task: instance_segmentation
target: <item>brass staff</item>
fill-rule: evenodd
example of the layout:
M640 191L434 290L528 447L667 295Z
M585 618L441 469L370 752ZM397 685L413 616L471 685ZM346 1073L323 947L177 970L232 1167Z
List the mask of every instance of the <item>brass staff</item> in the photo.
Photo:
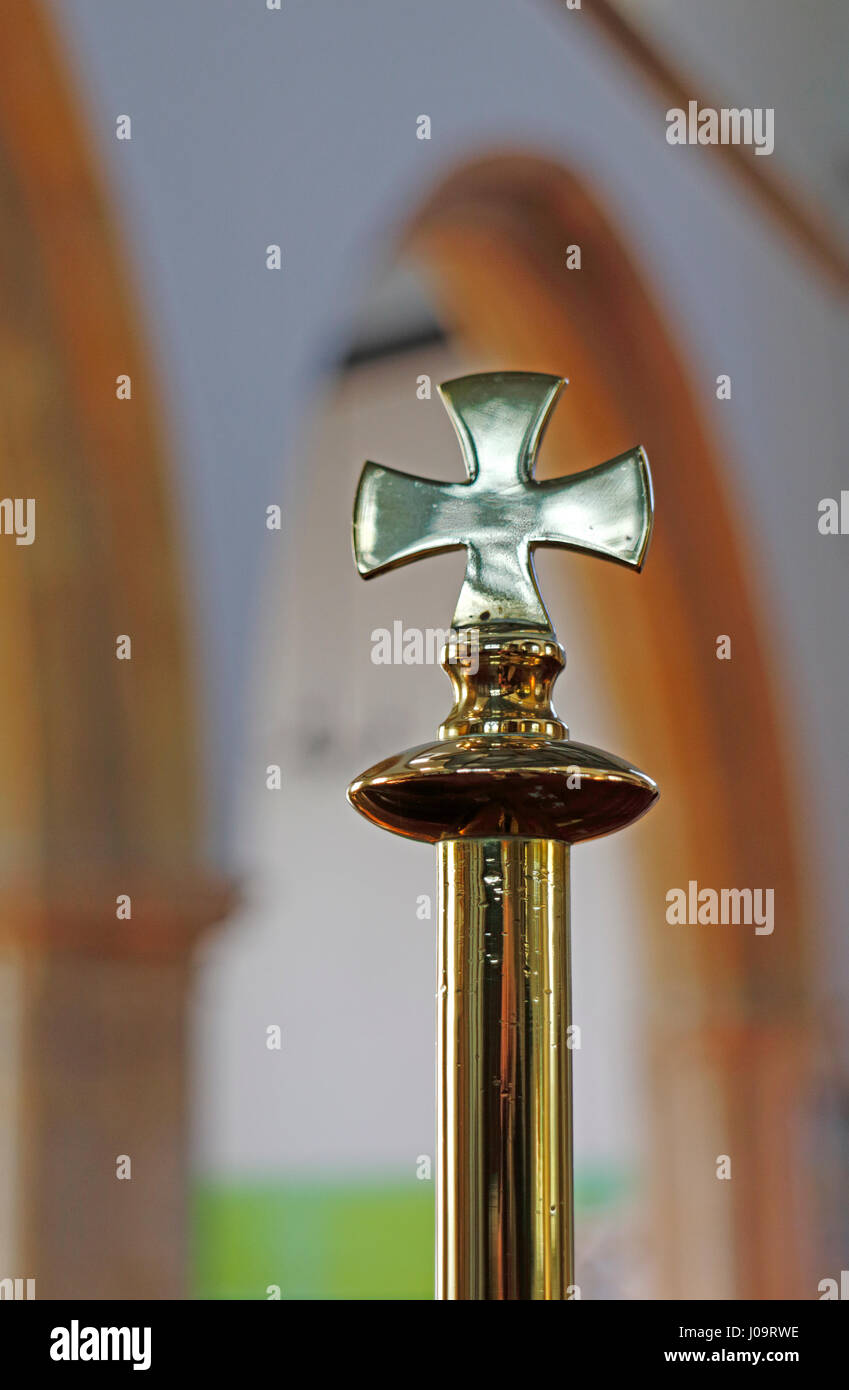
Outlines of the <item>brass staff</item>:
M649 460L641 447L583 473L543 483L533 480L536 451L564 380L541 374L506 372L462 377L439 388L462 447L468 482L443 484L366 463L353 514L356 567L365 579L433 553L466 547L467 570L442 663L454 686L455 702L435 742L382 761L353 782L347 795L358 811L387 830L437 845L439 870L437 1169L437 1299L568 1299L574 1291L569 928L569 857L571 844L622 828L642 815L658 796L653 780L617 757L572 741L551 705L551 690L565 660L536 585L532 555L536 545L555 545L594 554L640 570L653 527Z

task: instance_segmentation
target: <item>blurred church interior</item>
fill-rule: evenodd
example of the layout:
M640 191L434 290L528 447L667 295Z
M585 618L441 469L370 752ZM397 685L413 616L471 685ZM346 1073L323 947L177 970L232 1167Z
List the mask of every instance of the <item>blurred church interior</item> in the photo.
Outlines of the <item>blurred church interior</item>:
M430 850L378 836L344 802L349 778L376 759L435 735L450 693L439 666L375 665L375 630L448 625L464 561L451 554L364 586L351 561L349 516L363 460L459 481L460 453L435 385L472 370L550 371L570 381L540 453L540 478L581 470L642 442L653 464L657 521L643 576L545 551L537 564L568 659L556 703L576 739L621 751L661 785L659 808L626 835L575 850L573 900L578 1273L584 1298L816 1298L819 1281L849 1266L849 998L846 539L819 533L816 507L847 484L846 297L849 275L849 121L844 78L849 19L838 1L699 0L509 0L437 0L429 6L232 6L225 0L17 0L0 19L3 496L36 498L36 542L25 548L0 535L0 858L0 1112L0 1276L35 1277L38 1298L432 1298L435 880ZM673 148L665 140L665 111L689 100L776 108L776 151L769 159L738 147ZM775 930L669 925L665 894L689 883L775 888ZM132 637L132 660L115 660L119 635Z

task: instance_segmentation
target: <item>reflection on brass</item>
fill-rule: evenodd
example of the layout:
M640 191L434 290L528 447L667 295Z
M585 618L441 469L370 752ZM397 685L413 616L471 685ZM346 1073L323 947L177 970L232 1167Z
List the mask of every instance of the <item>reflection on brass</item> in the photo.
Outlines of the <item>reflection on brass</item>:
M584 551L640 569L650 540L653 506L648 460L641 447L578 475L544 483L532 479L537 446L564 381L546 375L506 372L461 378L439 388L461 443L469 482L437 483L367 463L354 504L354 551L359 572L366 578L430 554L465 546L468 565L452 627L475 630L475 660L467 643L450 640L442 657L456 697L435 741L387 758L354 780L347 793L353 805L371 821L402 836L438 844L440 879L438 1023L437 1297L445 1299L565 1299L574 1296L568 903L569 845L618 830L645 814L658 795L653 780L618 757L573 741L552 706L551 691L565 661L538 591L531 558L536 545L554 545Z
M437 1070L437 1298L449 1299L565 1299L573 1279L570 1006L569 933L569 846L550 839L444 841L439 847L440 930L438 956Z
M350 784L349 799L367 817L384 828L409 838L435 843L455 838L528 837L556 838L572 844L609 833L636 821L656 800L657 788L651 779L622 760L589 746L564 741L552 744L514 737L448 740L415 748L379 763Z

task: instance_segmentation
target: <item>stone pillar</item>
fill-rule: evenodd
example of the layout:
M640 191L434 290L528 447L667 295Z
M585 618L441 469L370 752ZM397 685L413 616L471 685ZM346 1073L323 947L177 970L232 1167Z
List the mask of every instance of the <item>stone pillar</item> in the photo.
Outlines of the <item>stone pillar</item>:
M9 1126L3 1144L4 1178L0 1186L0 1277L35 1278L37 1299L175 1299L189 1294L187 1156L189 1069L186 1027L192 978L191 956L199 934L227 911L231 897L222 885L174 885L160 893L131 892L132 918L116 919L116 893L68 892L58 901L4 911L1 1032L4 1045L0 1089Z

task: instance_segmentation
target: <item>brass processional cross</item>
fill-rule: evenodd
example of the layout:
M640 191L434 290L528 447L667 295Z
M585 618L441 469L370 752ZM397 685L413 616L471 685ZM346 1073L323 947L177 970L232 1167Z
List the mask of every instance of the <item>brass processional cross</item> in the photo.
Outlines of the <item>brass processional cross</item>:
M468 566L442 662L456 699L434 742L383 760L353 782L347 795L358 811L385 829L438 846L440 925L437 992L437 1297L443 1299L566 1299L574 1295L569 929L569 845L622 828L646 812L659 794L650 778L615 756L573 741L551 705L551 689L565 660L537 588L532 557L536 545L578 549L640 570L649 543L653 512L649 462L641 447L577 475L546 482L533 480L536 451L564 381L541 373L502 372L462 377L439 388L462 447L468 483L440 483L366 463L353 514L356 565L365 579L431 554L465 546Z

